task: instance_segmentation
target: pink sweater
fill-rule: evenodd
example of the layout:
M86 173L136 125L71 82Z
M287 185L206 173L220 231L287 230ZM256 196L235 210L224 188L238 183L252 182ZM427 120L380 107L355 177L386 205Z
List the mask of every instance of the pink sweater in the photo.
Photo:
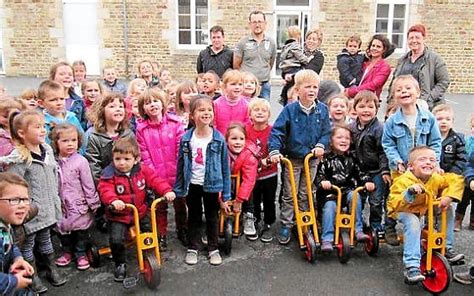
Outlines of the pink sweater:
M214 127L220 132L225 135L227 128L231 122L239 122L244 125L250 122L249 114L248 109L248 102L242 95L236 103L230 103L227 99L227 97L223 95L214 101Z

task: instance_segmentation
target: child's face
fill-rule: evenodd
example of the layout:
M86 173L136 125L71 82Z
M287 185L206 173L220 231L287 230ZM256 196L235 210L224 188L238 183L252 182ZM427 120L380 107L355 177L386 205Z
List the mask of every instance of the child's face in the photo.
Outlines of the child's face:
M58 82L64 86L62 87L68 88L72 87L73 79L73 71L70 66L62 65L57 68L54 78L54 81Z
M31 96L31 97L23 99L22 99L26 105L26 109L29 110L35 110L38 106L37 97Z
M240 154L242 151L245 145L245 134L240 130L236 128L230 130L227 140L227 143L230 151L235 154Z
M393 95L395 99L399 106L403 107L414 106L416 103L416 101L420 94L419 90L411 79L404 79L398 80L394 87L394 93Z
M151 77L153 74L153 68L150 62L144 62L140 64L139 70L140 76L145 77Z
M201 102L196 108L192 114L190 114L191 119L195 122L196 126L209 126L212 122L214 118L213 106L212 103L208 102Z
M453 126L453 115L451 112L444 110L440 111L439 111L434 114L438 123L440 131L443 134L447 134L449 131Z
M415 159L408 164L408 167L414 175L418 178L423 179L427 179L433 174L437 164L436 155L434 151L427 149L424 151L419 151L419 152Z
M121 101L117 98L107 104L104 109L104 114L106 122L110 123L111 124L115 124L119 123L123 121L125 116L125 107L122 101Z
M119 172L123 173L127 173L131 171L134 165L138 163L138 159L136 159L132 153L122 153L117 152L113 153L113 162L115 167Z
M68 157L77 152L78 148L78 135L76 130L71 128L72 129L62 131L59 136L58 140L57 141L57 146L59 151L59 155L62 157Z
M268 124L269 118L270 118L270 114L269 110L265 107L255 106L250 112L250 117L251 121L255 124Z
M82 65L77 65L73 67L74 69L74 73L75 81L79 82L80 83L85 80L86 74L86 70L84 66Z
M155 119L160 117L162 115L163 109L163 105L160 99L153 98L142 106L145 112L151 119Z
M348 107L345 100L341 98L337 98L333 99L329 107L330 118L337 122L340 122L345 120L348 112Z
M251 79L244 79L243 87L243 91L242 93L244 96L251 97L255 94L256 88L257 86L255 81Z
M351 139L351 135L349 131L345 129L339 128L334 134L331 139L331 145L335 152L340 153L344 153L348 151L350 147Z
M21 129L18 130L18 134L25 144L28 144L32 146L36 146L44 143L46 135L45 122L43 118L39 116L37 116L37 121L26 126L25 130Z
M84 95L90 102L94 102L101 97L100 89L98 83L94 81L95 82L89 82L85 88Z
M200 93L204 91L204 79L203 77L199 77L198 76L197 81L196 83L198 92L200 92Z
M107 82L112 83L117 79L117 74L115 69L114 68L110 68L108 69L104 69L103 73L104 77L104 78Z
M163 70L160 74L160 80L166 82L164 83L169 83L171 80L171 75L170 71L166 70Z
M310 104L316 100L319 88L319 82L315 81L309 81L301 83L299 86L294 86L298 94L298 96L302 104Z
M57 116L65 112L65 104L64 91L61 89L46 89L45 93L43 98L39 98L39 103L49 114L53 116Z
M202 91L207 94L211 94L215 92L218 87L218 82L212 74L205 74L202 79L203 79L203 82Z
M135 97L131 99L132 114L136 117L140 117L138 105L138 99L139 98Z
M145 81L140 80L135 83L134 90L134 94L137 96L143 93L147 87L147 85Z
M355 108L356 113L357 117L362 125L365 125L369 123L375 116L377 112L377 109L374 102L372 101L365 101L363 100L359 102Z
M14 225L21 225L24 221L29 209L29 201L28 189L22 185L12 184L8 184L4 189L1 197L0 198L0 219L7 224ZM21 201L16 205L11 205L9 199L11 199L15 203L14 199L24 199ZM26 203L25 200L28 200Z
M347 44L346 49L350 55L356 55L359 50L359 43L356 41L349 41Z
M184 109L187 113L188 112L190 103L192 97L198 94L196 89L192 89L181 93L181 101L184 107Z
M242 92L242 88L243 84L242 81L240 81L234 80L236 81L231 81L226 84L225 87L225 92L227 96L229 99L233 99L238 97L240 96Z
M4 127L8 127L9 123L9 115L11 110L7 108L2 112L0 112L0 126Z

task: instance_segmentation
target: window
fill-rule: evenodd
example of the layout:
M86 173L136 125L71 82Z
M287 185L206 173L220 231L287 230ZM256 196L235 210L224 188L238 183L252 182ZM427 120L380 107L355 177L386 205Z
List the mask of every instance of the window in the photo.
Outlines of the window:
M209 7L208 0L178 0L178 45L187 45L191 46L198 45L208 45L208 30L209 18L208 9Z
M309 0L276 0L276 5L279 6L309 6Z
M408 8L407 1L377 1L376 16L375 34L382 34L386 35L391 42L395 45L397 49L403 49L406 43L407 20Z

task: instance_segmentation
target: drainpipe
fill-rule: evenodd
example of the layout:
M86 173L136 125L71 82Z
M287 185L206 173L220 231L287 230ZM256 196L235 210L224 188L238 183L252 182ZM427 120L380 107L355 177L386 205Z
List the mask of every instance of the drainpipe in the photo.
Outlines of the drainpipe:
M127 9L126 0L122 0L122 4L123 24L123 36L124 40L125 66L125 72L127 79L129 75L129 53L128 34L128 26L127 13Z

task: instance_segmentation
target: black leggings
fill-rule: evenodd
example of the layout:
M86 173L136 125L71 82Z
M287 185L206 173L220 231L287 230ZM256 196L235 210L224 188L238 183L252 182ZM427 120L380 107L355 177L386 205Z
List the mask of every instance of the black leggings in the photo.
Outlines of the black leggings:
M85 255L86 247L91 240L89 230L77 230L70 233L71 234L63 235L59 234L59 236L63 250L63 252L74 253L78 257Z
M255 215L257 223L261 221L262 203L263 201L263 212L264 214L263 219L264 223L270 225L274 223L276 219L276 213L275 200L277 185L277 174L275 176L261 180L256 181L253 192L254 215Z
M467 185L464 189L462 200L457 206L456 211L456 213L461 215L464 216L467 208L469 204L471 204L470 219L471 222L474 222L474 208L473 210L474 202L474 193Z

